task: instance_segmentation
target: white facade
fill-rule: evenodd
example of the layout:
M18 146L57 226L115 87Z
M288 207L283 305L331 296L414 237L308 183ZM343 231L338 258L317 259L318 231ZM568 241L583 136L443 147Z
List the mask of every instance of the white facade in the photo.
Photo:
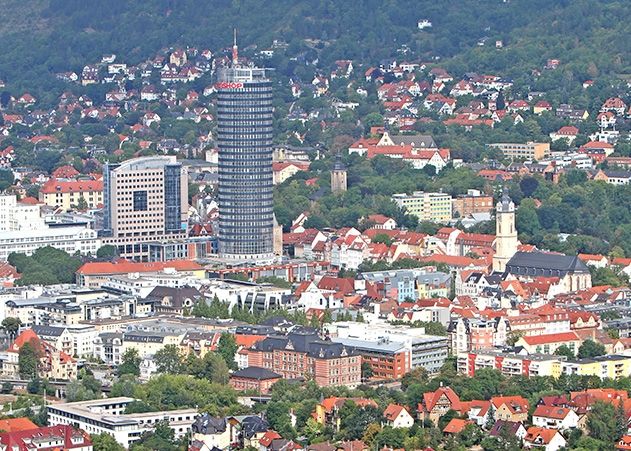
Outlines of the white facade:
M90 254L94 255L100 246L100 241L95 230L89 229L82 227L60 227L50 228L46 227L41 229L31 230L8 231L0 234L0 261L6 261L9 254L13 252L31 255L38 249L43 247L50 246L64 251L70 254L78 252L84 255Z
M48 425L69 424L84 430L90 434L106 433L113 436L117 442L126 448L138 440L144 432L152 430L157 422L166 420L174 431L176 439L181 438L189 432L197 414L197 409L182 409L178 410L132 414L128 415L124 414L127 405L136 400L126 397L105 399L52 405L48 406Z
M0 195L0 232L16 231L23 230L35 230L45 228L44 220L40 215L40 205L36 205L19 203L15 195Z
M532 417L532 424L538 427L542 427L550 429L565 430L578 427L579 417L574 411L566 408L553 407L553 409L558 409L560 415L537 415L536 410Z

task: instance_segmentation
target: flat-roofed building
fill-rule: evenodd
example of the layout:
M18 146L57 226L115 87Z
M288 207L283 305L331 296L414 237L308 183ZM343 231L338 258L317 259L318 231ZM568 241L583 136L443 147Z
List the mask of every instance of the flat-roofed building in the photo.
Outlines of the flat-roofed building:
M103 193L104 212L103 225L101 232L103 243L116 246L121 257L142 261L149 261L149 243L186 239L188 226L188 188L186 172L174 156L154 156L132 159L119 164L105 164L103 178L104 182Z
M417 217L420 221L447 222L451 219L452 213L452 199L450 195L445 193L435 193L416 191L411 194L393 194L392 199L399 207L404 209L409 214Z
M540 160L550 155L550 143L526 142L528 143L497 143L489 144L490 147L495 148L501 151L505 157L514 159L525 160Z
M152 431L157 423L161 421L166 421L174 432L175 438L179 439L191 431L191 427L198 413L197 409L182 409L167 411L125 414L126 406L137 400L127 397L116 397L112 398L78 402L53 404L48 406L48 422L49 426L60 425L70 425L82 429L91 435L104 433L113 436L117 442L126 448L139 440L143 433Z
M70 254L78 252L83 255L93 254L94 256L100 245L100 241L95 230L79 226L66 226L62 227L47 227L30 230L7 231L0 233L0 261L6 261L10 253L22 253L26 255L32 255L37 249L48 246L65 251Z
M490 213L494 207L494 202L493 197L485 194L477 190L468 190L468 194L459 196L453 199L452 206L452 214L460 218L464 218L472 214L481 213Z

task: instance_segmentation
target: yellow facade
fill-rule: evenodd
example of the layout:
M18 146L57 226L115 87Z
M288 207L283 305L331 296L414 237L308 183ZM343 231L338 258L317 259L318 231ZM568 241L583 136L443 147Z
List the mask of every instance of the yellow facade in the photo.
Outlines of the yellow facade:
M78 206L82 196L89 209L97 208L99 204L103 205L103 191L78 191L76 192L67 192L39 193L39 199L40 201L51 207L61 208L65 211L71 210L74 207Z
M449 194L439 193L414 192L410 195L406 194L397 194L393 195L393 199L398 206L405 209L408 214L415 216L421 221L442 222L448 222L452 216L452 199Z

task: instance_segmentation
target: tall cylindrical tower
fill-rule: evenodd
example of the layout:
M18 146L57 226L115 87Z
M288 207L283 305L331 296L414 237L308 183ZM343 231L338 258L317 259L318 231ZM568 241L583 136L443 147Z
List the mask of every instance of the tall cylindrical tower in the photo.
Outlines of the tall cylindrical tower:
M217 108L218 120L219 174L218 198L219 202L219 253L221 258L236 263L270 263L273 259L273 179L272 162L273 114L272 101L273 95L271 81L266 77L265 69L236 66L220 69L216 86L218 93Z

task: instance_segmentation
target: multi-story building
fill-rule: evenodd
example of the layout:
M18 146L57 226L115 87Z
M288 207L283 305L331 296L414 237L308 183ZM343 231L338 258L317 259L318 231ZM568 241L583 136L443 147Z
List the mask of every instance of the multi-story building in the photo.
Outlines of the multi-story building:
M416 191L411 194L394 194L392 197L393 201L401 208L405 209L408 214L415 216L421 221L443 222L447 222L451 219L452 213L452 199L450 195L445 193L433 193Z
M403 347L407 353L405 367L411 369L422 367L432 374L438 373L448 356L448 337L428 335L424 333L424 328L414 328L403 326L368 324L353 322L338 322L328 327L332 341L347 343L343 340L357 340L372 343L371 347L376 348L386 345L394 349ZM360 346L358 352L364 356ZM365 354L371 356L370 351Z
M453 199L452 206L452 214L460 218L464 218L472 214L483 213L489 213L494 209L493 198L494 197L483 194L478 190L468 190L467 194L459 196Z
M133 159L119 164L107 164L104 168L104 215L101 233L103 244L116 246L120 256L140 261L149 261L149 243L183 240L187 237L188 185L182 165L172 156L153 156Z
M477 371L484 368L489 368L496 369L506 376L523 376L527 377L538 376L549 376L557 378L562 374L562 357L552 355L534 354L524 355L492 349L487 349L474 352L462 352L457 354L457 370L462 374L474 377Z
M618 379L631 376L631 357L624 355L608 355L584 359L568 360L563 356L540 354L533 354L525 355L512 352L505 352L495 349L487 349L474 352L465 352L457 354L457 371L473 378L478 370L485 368L491 368L496 369L506 376L548 376L557 378L561 375L595 376L604 379Z
M39 200L49 206L63 209L65 211L81 206L81 202L85 202L85 207L90 208L98 208L103 202L103 182L100 180L61 180L51 179L40 188L39 195Z
M27 230L35 230L45 228L44 219L41 217L40 204L27 202L18 202L16 195L0 195L0 232Z
M510 328L509 322L506 318L498 317L490 320L479 318L466 318L462 317L450 323L448 330L450 337L451 352L455 355L461 352L472 351L504 345Z
M273 110L272 104L273 94L272 84L264 69L238 65L235 45L232 66L218 70L217 93L219 168L218 198L219 202L219 256L226 261L270 263L274 258L273 235L274 222L273 209L273 170L272 166Z
M206 273L203 267L196 262L184 260L178 261L142 263L120 260L115 262L88 262L79 267L76 273L76 281L79 286L94 289L99 288L105 283L109 281L116 276L124 276L130 274L144 275L156 285L178 286L176 280L185 280L191 278L201 279L205 278ZM168 280L173 280L173 285Z
M174 432L175 439L179 439L191 431L191 427L198 413L196 409L184 409L143 413L125 414L126 406L137 400L127 397L117 397L105 399L67 403L59 403L48 406L48 424L52 426L57 425L72 425L82 429L92 436L103 433L113 436L118 443L127 448L141 438L142 434L153 430L156 424L162 421L166 421Z
M538 161L550 155L550 143L544 143L528 142L526 143L499 143L489 144L490 147L495 148L501 151L505 157L520 160L536 160Z
M279 374L284 378L291 379L310 377L320 386L342 386L355 387L361 383L361 357L355 350L340 343L322 340L316 334L302 333L292 333L286 336L269 336L255 344L250 350L248 356L248 365L265 368Z
M79 226L49 227L45 226L42 228L2 232L0 235L0 261L7 260L8 255L14 252L28 255L32 255L36 250L43 247L50 246L64 251L70 254L78 252L84 255L90 254L95 255L100 245L100 241L95 230Z
M350 338L334 338L333 341L344 345L354 349L361 355L362 362L370 365L372 372L372 379L379 380L386 380L399 379L410 370L410 352L404 343L391 341L387 339L382 339L377 341L361 340Z
M450 274L437 271L428 270L427 268L418 268L414 269L366 272L362 273L361 277L365 280L379 285L383 284L383 294L396 292L398 302L415 301L418 299L447 296L451 277Z

